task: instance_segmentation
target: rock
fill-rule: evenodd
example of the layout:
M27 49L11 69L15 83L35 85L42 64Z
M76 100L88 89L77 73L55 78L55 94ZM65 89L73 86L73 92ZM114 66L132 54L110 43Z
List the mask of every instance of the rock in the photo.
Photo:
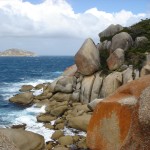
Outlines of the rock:
M123 50L119 48L118 48L112 53L111 53L107 60L107 63L109 70L115 70L119 68L123 65L125 59L124 56L125 58L124 54L124 50Z
M114 35L118 32L124 29L123 28L121 25L117 24L117 25L112 24L106 28L103 32L99 33L99 37L101 38L113 36Z
M50 101L47 99L40 101L34 101L35 104L34 105L35 107L40 108L43 106L45 106L49 105Z
M146 75L150 74L150 65L146 65L141 69L140 76L142 77Z
M135 42L135 46L138 47L144 45L142 44L147 44L145 43L149 41L148 40L145 36L140 36L142 37L136 37Z
M66 76L62 78L57 81L54 91L56 92L71 93L73 92L73 86L75 83L76 82L74 77L72 76L73 77Z
M72 94L70 99L72 100L70 101L76 102L74 101L78 102L80 99L80 91L78 90L79 91L74 91Z
M94 81L95 77L96 76L92 75L90 76L85 76L83 80L82 81L81 89L80 96L80 101L83 103L89 103L89 102L91 98L91 93Z
M50 113L53 115L58 117L59 116L63 114L68 108L67 106L60 106L58 107L57 107L53 109L52 109Z
M57 130L52 134L51 139L56 140L57 140L61 137L65 135L64 134L61 130Z
M98 72L95 74L95 78L92 89L90 101L92 101L97 98L98 98L100 94L100 90L102 86L103 79L104 78L99 75L102 73Z
M46 150L50 150L54 147L53 146L51 142L46 142Z
M12 125L11 128L14 129L21 129L25 130L26 126L26 124L21 124L17 125Z
M94 110L99 102L100 102L104 99L96 99L94 100L89 103L87 104L89 105L87 105L90 110L94 111Z
M51 115L47 113L48 114L41 114L37 116L37 121L39 122L43 122L47 123L56 119L56 117Z
M54 126L48 123L47 123L43 126L46 128L50 129L54 129Z
M21 92L25 92L30 91L34 88L32 85L23 85L19 91Z
M58 146L53 149L54 150L70 150L70 148L67 148L63 146Z
M123 84L125 84L133 80L133 66L131 64L125 71L124 70L122 74L123 76Z
M8 100L11 102L16 103L24 105L28 105L28 104L32 103L33 99L33 93L32 92L28 92L24 93L18 94Z
M66 135L67 136L63 136L58 139L58 141L61 145L66 146L64 145L69 145L73 144L73 140L72 136Z
M68 122L68 126L74 128L78 130L87 131L87 127L89 123L91 116L92 115L83 114L85 115L70 118Z
M39 84L34 87L36 88L34 89L39 90L45 87L45 84Z
M45 145L44 138L43 136L27 131L15 129L2 129L1 127L0 132L0 133L7 137L7 138L15 144L18 148L18 149L23 150L44 150ZM7 149L10 150L12 149ZM7 144L9 144L8 142ZM7 150L6 148L5 150ZM13 150L15 150L14 148Z
M77 71L77 67L76 64L73 65L67 68L66 69L63 73L62 75L65 76L74 76Z
M141 95L140 94L139 107L139 114L138 112L139 116L139 121L142 127L150 130L150 86L144 90L143 91ZM145 130L144 132L146 132Z
M82 138L78 143L78 145L77 143L78 148L83 149L87 149L86 138Z
M19 150L19 148L13 143L14 142L10 140L7 136L0 132L0 149L3 150Z
M125 51L129 49L133 44L133 42L132 38L129 34L125 32L120 32L122 33L116 34L114 37L113 35L112 42L110 50L111 48L111 52L115 51L117 48L120 48L124 50Z
M65 125L64 123L60 123L55 126L55 130L57 130L64 129Z
M55 101L59 102L68 101L70 100L71 94L62 93L58 92L59 93L54 94L52 98L51 97L50 101Z
M55 92L55 87L58 81L59 80L65 77L61 76L59 77L52 82L48 87L50 92L53 93Z
M99 70L100 69L100 65L99 52L94 43L92 39L88 38L90 39L88 39L84 42L82 46L76 54L75 57L75 62L77 66L79 72L84 75L90 75Z
M122 85L122 73L118 72L114 72L110 74L103 80L102 90L101 88L101 90L100 97L104 98L110 95L114 92L116 91L116 89Z
M99 103L94 111L93 115L91 118L88 128L87 137L87 141L88 147L92 150L98 149L107 150L124 150L143 149L147 150L150 149L149 136L150 138L150 127L145 125L149 122L149 100L150 94L149 96L150 90L150 75L146 76L138 79L128 83L119 88L114 94L105 99Z
M105 50L109 50L111 45L111 41L106 40L104 41L103 42L99 44L98 49L100 52Z

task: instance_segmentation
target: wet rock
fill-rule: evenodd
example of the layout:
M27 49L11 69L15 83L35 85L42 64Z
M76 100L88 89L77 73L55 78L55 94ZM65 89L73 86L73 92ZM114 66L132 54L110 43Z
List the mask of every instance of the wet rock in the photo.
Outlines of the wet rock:
M64 134L61 130L57 130L52 134L51 139L56 140L57 140L61 137L65 135Z
M19 91L21 92L25 92L30 91L34 88L32 85L23 85Z
M39 122L43 122L47 123L56 119L56 117L51 115L48 113L44 114L41 114L37 116L37 121Z
M33 99L33 93L32 92L28 92L24 93L18 94L8 100L11 102L16 103L24 105L28 105L28 104L32 103Z
M73 144L73 140L72 136L66 135L67 136L63 136L58 139L58 141L61 145L66 146L64 145L69 145Z

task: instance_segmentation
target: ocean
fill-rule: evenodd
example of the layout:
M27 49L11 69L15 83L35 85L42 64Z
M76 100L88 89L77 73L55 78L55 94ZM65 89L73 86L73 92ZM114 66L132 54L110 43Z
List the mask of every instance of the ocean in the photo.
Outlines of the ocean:
M50 130L49 130L44 127L43 128L43 123L37 123L36 117L40 112L44 112L44 106L41 108L37 108L33 106L29 107L24 107L19 105L13 104L8 101L10 97L18 93L22 85L26 85L29 84L34 86L40 83L51 82L56 78L61 75L64 70L68 67L74 64L74 58L70 56L43 56L39 57L0 57L0 127L9 127L14 124L23 124L23 123L27 124L27 130L30 131L43 135L47 141L50 139L50 135L54 132ZM65 131L68 132L70 131ZM72 133L67 133L70 134Z

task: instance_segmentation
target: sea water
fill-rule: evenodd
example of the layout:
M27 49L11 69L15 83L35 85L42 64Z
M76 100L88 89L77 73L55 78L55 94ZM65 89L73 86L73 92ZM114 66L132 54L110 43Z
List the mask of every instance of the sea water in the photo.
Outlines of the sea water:
M33 106L29 107L25 107L20 105L13 104L8 101L10 97L18 93L22 85L32 85L34 86L38 84L47 82L51 82L56 78L61 75L64 70L68 67L74 64L74 60L73 57L69 56L42 56L40 57L0 57L0 127L9 127L14 124L23 124L23 123L27 124L27 126L26 130L38 133L44 136L46 140L49 140L51 135L54 131L46 129L47 128L43 127L43 123L38 123L36 119L36 117L39 113L44 112L45 112L45 105L41 108L37 108ZM69 132L68 134L71 134L66 128L66 132Z

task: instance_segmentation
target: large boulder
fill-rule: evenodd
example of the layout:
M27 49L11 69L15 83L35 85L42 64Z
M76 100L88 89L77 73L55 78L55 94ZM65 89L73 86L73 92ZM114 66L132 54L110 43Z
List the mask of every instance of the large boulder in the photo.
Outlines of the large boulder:
M73 91L73 86L76 82L74 77L72 76L66 76L58 80L55 86L54 91L57 92L72 93Z
M150 74L150 65L146 65L142 67L140 74L141 77L146 75Z
M73 65L67 68L66 69L63 73L62 75L65 76L74 76L77 71L77 67L76 64Z
M19 150L19 149L7 136L0 132L0 149L3 150Z
M114 94L100 102L95 109L90 121L88 128L87 137L87 141L88 147L92 150L119 150L134 150L132 149L139 150L150 150L150 141L149 143L150 131L149 123L150 121L149 111L150 91L150 75L149 75L128 83L118 89Z
M118 72L114 72L110 74L103 80L102 90L101 88L101 90L100 97L104 98L110 95L114 92L115 92L117 88L119 88L122 84L122 73Z
M95 77L96 76L92 75L90 76L85 76L82 81L81 89L80 96L80 101L83 103L89 103L91 98L91 93L94 81Z
M0 133L7 137L9 140L13 142L18 149L23 150L44 150L45 144L43 136L27 131L16 129L2 129L1 127L0 132ZM12 150L10 149L4 149L7 150ZM15 150L14 148L13 150ZM9 146L9 143L8 144Z
M109 50L111 45L111 41L106 40L104 41L97 46L97 47L100 52L104 50Z
M101 88L102 86L103 81L103 77L99 76L102 74L99 72L98 71L95 75L95 80L94 80L92 88L90 101L92 101L97 98L99 97Z
M115 51L117 48L120 48L126 51L127 50L133 45L133 41L131 36L127 33L126 32L122 32L118 34L117 33L114 37L113 35L112 42L110 50L111 48L111 52Z
M87 131L87 127L89 123L91 116L92 115L83 114L85 115L70 118L68 122L69 127L70 127L74 128L78 130Z
M113 36L114 35L118 32L124 29L123 28L121 25L117 24L117 25L112 24L106 28L103 32L99 33L99 37L101 38Z
M124 50L123 50L119 48L118 48L112 53L111 53L107 60L107 63L109 70L115 70L121 67L121 65L123 65L125 59L124 56L125 58L124 54Z
M75 58L75 62L77 66L79 72L84 75L90 75L99 70L100 68L100 63L99 52L97 48L92 39L88 38L83 44L77 53L76 52Z
M28 92L24 93L18 94L8 100L11 102L16 103L24 105L26 105L30 104L33 100L33 93L31 92Z
M122 74L123 76L123 84L125 84L133 80L133 66L132 65L128 65L130 66L125 70L124 70Z

